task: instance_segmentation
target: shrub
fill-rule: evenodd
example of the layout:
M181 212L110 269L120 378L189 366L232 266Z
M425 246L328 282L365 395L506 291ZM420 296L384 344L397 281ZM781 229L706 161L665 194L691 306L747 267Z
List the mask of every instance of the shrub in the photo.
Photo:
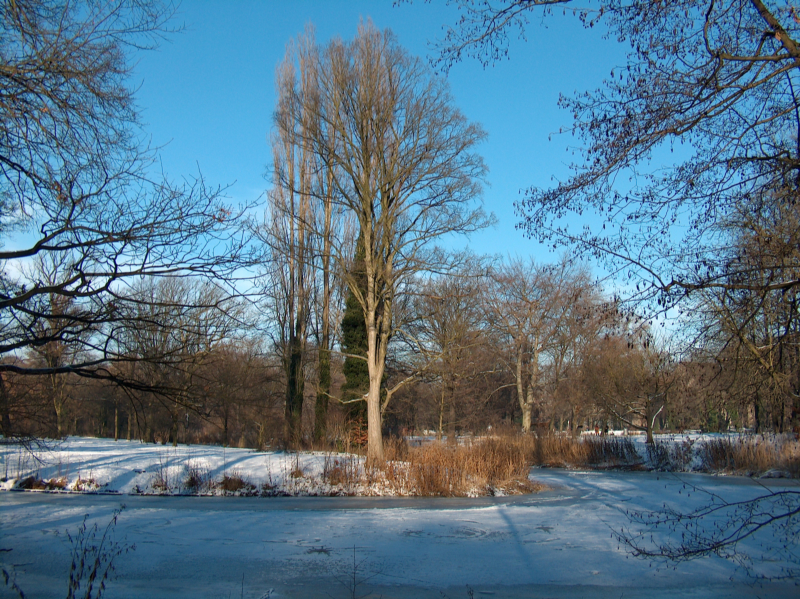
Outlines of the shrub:
M185 478L184 477L183 487L190 492L199 494L210 491L213 486L213 482L210 475L208 468L202 465L192 461L188 461L184 466Z
M98 490L102 486L92 477L86 478L82 478L79 476L73 488L76 491L81 492L94 491Z
M27 490L63 490L67 487L68 481L66 477L55 477L46 481L30 475L17 483L17 488Z
M151 468L155 470L155 474L150 485L153 490L162 493L169 493L172 489L169 472L169 469L164 460L163 457L160 457L158 463Z
M248 480L242 477L242 476L238 471L234 470L229 474L225 474L220 482L218 483L217 488L227 493L246 492L251 492L255 490L255 486Z

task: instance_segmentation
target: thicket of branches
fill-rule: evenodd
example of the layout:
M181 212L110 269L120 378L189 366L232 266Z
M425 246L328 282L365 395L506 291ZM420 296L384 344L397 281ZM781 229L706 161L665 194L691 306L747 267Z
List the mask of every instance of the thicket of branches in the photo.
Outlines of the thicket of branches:
M474 231L492 222L479 203L485 167L476 148L486 134L457 110L444 80L402 48L392 34L363 22L355 39L316 46L311 30L292 44L278 69L269 190L263 219L244 218L250 207L232 207L199 176L178 184L156 171L157 153L145 144L128 75L134 52L153 48L167 31L173 6L153 0L105 2L17 0L0 4L0 399L2 439L82 434L165 442L206 442L249 446L365 446L369 460L383 462L383 434L434 431L440 438L505 426L523 432L641 429L651 443L656 429L796 431L800 417L800 254L800 80L800 16L793 3L755 0L600 0L586 7L567 0L456 1L463 18L446 32L434 61L447 68L468 55L487 63L507 56L509 35L561 8L631 47L627 59L599 89L560 100L583 147L569 177L550 188L530 187L518 207L525 233L566 251L553 265L448 252L435 245L441 237ZM716 500L690 515L667 511L632 515L638 525L687 533L682 544L650 544L636 533L619 535L637 555L681 560L711 553L737 558L736 545L754 531L774 524L788 543L796 533L797 494L772 493L738 505ZM587 274L590 259L627 278L625 296L613 295ZM680 313L683 337L654 333L652 317ZM682 159L654 171L652 156L676 145ZM695 524L720 513L727 524L711 534ZM594 211L596 219L577 223L571 217Z
M681 314L684 347L668 352L644 339L642 355L630 356L630 347L613 338L603 342L617 350L586 359L589 369L606 382L593 391L622 420L621 405L648 425L666 411L676 419L696 417L698 411L675 405L675 396L702 397L722 414L732 415L730 397L739 396L739 408L756 429L798 430L800 395L797 293L800 286L797 204L800 175L800 15L794 1L716 0L598 0L593 4L566 0L454 0L462 16L436 45L436 61L446 69L466 56L488 63L507 57L511 35L524 33L534 19L546 23L555 11L573 14L588 28L601 27L607 36L631 47L624 63L615 67L600 88L561 98L560 105L572 115L571 133L580 141L569 177L550 188L532 186L518 205L522 229L531 237L601 263L612 275L628 277L625 304L649 316ZM641 530L618 535L635 555L677 561L715 554L747 564L737 550L739 542L765 527L774 535L778 554L796 565L797 493L766 492L761 498L733 504L718 496L689 514L665 509L629 517ZM642 386L641 372L659 383ZM674 160L662 160L664 150L676 151ZM796 567L781 574L795 579Z
M505 423L523 431L623 427L645 431L745 427L783 432L797 424L796 214L794 182L793 12L766 12L758 1L728 4L611 2L577 12L588 26L604 22L611 32L633 43L629 68L604 89L564 102L576 115L575 130L588 142L587 164L575 166L575 177L551 190L532 190L521 206L532 233L569 245L572 253L553 265L447 253L433 245L441 235L473 231L491 221L476 204L485 167L473 148L485 135L453 106L446 85L387 33L363 23L355 40L317 47L311 30L291 45L278 71L270 187L264 219L245 221L200 179L176 186L151 168L156 153L143 145L132 91L127 85L128 62L135 51L152 48L166 31L172 7L158 3L87 4L29 0L4 5L0 108L2 112L2 233L4 239L0 328L0 420L4 436L94 434L167 441L206 441L253 446L363 443L368 428L373 458L380 459L381 433L429 430L448 437ZM485 61L502 56L508 28L561 1L463 5L465 19L442 43L445 65L472 51ZM697 344L681 351L647 325L652 305L616 298L592 280L582 261L595 254L641 278L637 296L691 311ZM688 161L622 194L610 185L617 173L635 172L656 145L674 137L691 141L698 152ZM607 217L604 229L573 235L558 219L592 204ZM233 276L248 268L257 282L246 299ZM745 115L737 142L724 134L735 111ZM665 103L677 87L694 92L685 106ZM679 220L691 224L682 240L668 227ZM625 119L629 105L639 106L648 119Z

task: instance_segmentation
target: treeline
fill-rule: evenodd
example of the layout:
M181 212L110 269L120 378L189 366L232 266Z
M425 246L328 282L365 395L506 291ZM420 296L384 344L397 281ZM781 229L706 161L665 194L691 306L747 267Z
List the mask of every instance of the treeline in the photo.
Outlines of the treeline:
M583 268L566 260L548 266L518 259L498 263L470 256L456 273L417 280L406 288L395 320L403 324L391 341L383 384L383 434L435 433L447 437L490 429L578 432L616 428L647 431L697 429L724 431L732 427L781 432L791 428L791 396L769 393L771 381L725 351L711 360L701 352L681 360L669 346L669 339L607 297ZM40 375L3 373L3 432L41 436L90 435L168 443L215 443L246 447L289 446L352 446L365 444L367 379L364 374L365 329L361 313L347 293L334 293L329 308L331 349L326 361L319 345L320 311L311 310L297 365L291 365L291 342L281 338L273 302L264 307L229 298L214 308L191 306L191 296L208 298L214 291L190 279L159 279L136 288L151 299L144 307L163 306L161 312L146 315L122 335L130 359L112 366L119 378L148 383L137 388L66 373ZM67 344L52 341L29 352L23 360L28 368L65 364L76 358ZM295 367L303 399L290 408L287 397ZM310 295L317 297L322 278L315 276Z
M383 434L431 431L447 436L505 426L523 431L628 428L645 431L742 427L783 432L797 425L800 408L800 342L796 291L798 212L794 179L746 193L720 216L704 204L696 222L698 238L675 253L676 215L655 232L650 204L620 222L605 221L620 231L573 238L555 220L605 197L600 214L626 215L628 198L582 187L536 196L543 206L527 224L530 234L575 242L578 250L554 264L474 256L441 248L494 222L479 204L487 169L476 149L487 133L457 110L445 80L400 46L392 33L362 22L354 40L317 45L310 30L290 44L278 72L267 205L230 206L221 190L207 186L201 175L178 183L156 173L157 155L146 146L127 79L129 53L158 43L172 10L155 0L104 4L30 0L1 5L2 53L0 119L0 241L9 242L0 249L0 431L4 437L92 434L166 442L210 442L248 446L366 446L369 461L383 462ZM576 255L593 255L621 258L610 270L632 276L623 302L595 283ZM648 315L684 312L665 329ZM614 121L594 119L584 125L590 134ZM683 170L663 184L668 194L682 181ZM600 138L595 147L600 154L610 147ZM637 84L618 91L650 89Z

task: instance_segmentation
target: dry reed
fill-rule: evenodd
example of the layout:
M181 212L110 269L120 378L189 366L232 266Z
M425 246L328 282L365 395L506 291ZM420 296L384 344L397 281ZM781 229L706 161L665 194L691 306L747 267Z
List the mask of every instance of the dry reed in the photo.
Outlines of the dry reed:
M778 435L765 436L759 435L747 437L710 439L699 444L698 451L704 469L708 471L750 475L762 475L773 470L795 478L800 476L800 442L789 437Z
M507 439L489 438L462 445L438 443L432 443L421 447L409 448L405 442L392 441L391 448L386 457L396 457L400 459L388 461L383 471L384 478L394 492L422 496L462 496L529 493L537 489L536 484L530 482L527 477L529 467L522 446Z

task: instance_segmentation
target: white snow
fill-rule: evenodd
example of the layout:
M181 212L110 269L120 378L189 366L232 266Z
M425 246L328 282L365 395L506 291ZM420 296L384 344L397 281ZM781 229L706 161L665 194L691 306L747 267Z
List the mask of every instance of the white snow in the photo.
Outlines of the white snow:
M200 445L180 445L176 447L132 441L72 437L62 441L55 441L32 452L20 446L0 446L0 468L7 488L29 476L46 481L65 479L64 491L91 490L105 493L173 495L178 494L227 494L210 484L221 480L225 476L238 476L255 487L232 494L260 494L265 491L270 494L311 495L350 494L358 490L368 493L370 489L349 489L342 486L324 484L321 480L324 469L349 466L358 467L363 462L358 456L313 452L288 453L281 451L257 452L253 450ZM190 471L194 472L204 484L190 488L185 485ZM80 489L81 481L85 488L87 480L95 483L93 488Z
M503 498L451 499L352 497L212 497L16 492L0 493L0 561L28 598L65 596L72 545L65 533L74 533L87 513L89 523L104 527L120 504L126 504L114 532L117 541L137 547L117 559L117 579L108 585L107 598L207 597L211 598L320 597L443 598L490 597L648 597L797 597L799 588L791 583L754 583L731 562L712 556L672 567L632 558L617 542L612 533L628 526L625 509L659 509L666 503L686 512L704 500L704 494L690 488L698 485L733 501L748 499L771 489L800 489L794 480L753 481L748 478L638 472L590 472L536 469L531 475L552 488L540 494ZM8 477L37 474L44 479L64 476L72 487L78 478L95 480L104 489L126 493L148 487L160 468L176 481L184 475L186 461L199 464L215 477L236 470L255 484L293 484L291 473L298 464L306 474L320 473L328 456L321 454L292 455L195 446L174 448L119 441L71 438L67 443L39 455L41 465L6 445L0 464ZM754 553L771 540L768 532L746 542L743 548ZM785 564L769 563L758 566L768 575ZM15 596L0 580L0 598Z

